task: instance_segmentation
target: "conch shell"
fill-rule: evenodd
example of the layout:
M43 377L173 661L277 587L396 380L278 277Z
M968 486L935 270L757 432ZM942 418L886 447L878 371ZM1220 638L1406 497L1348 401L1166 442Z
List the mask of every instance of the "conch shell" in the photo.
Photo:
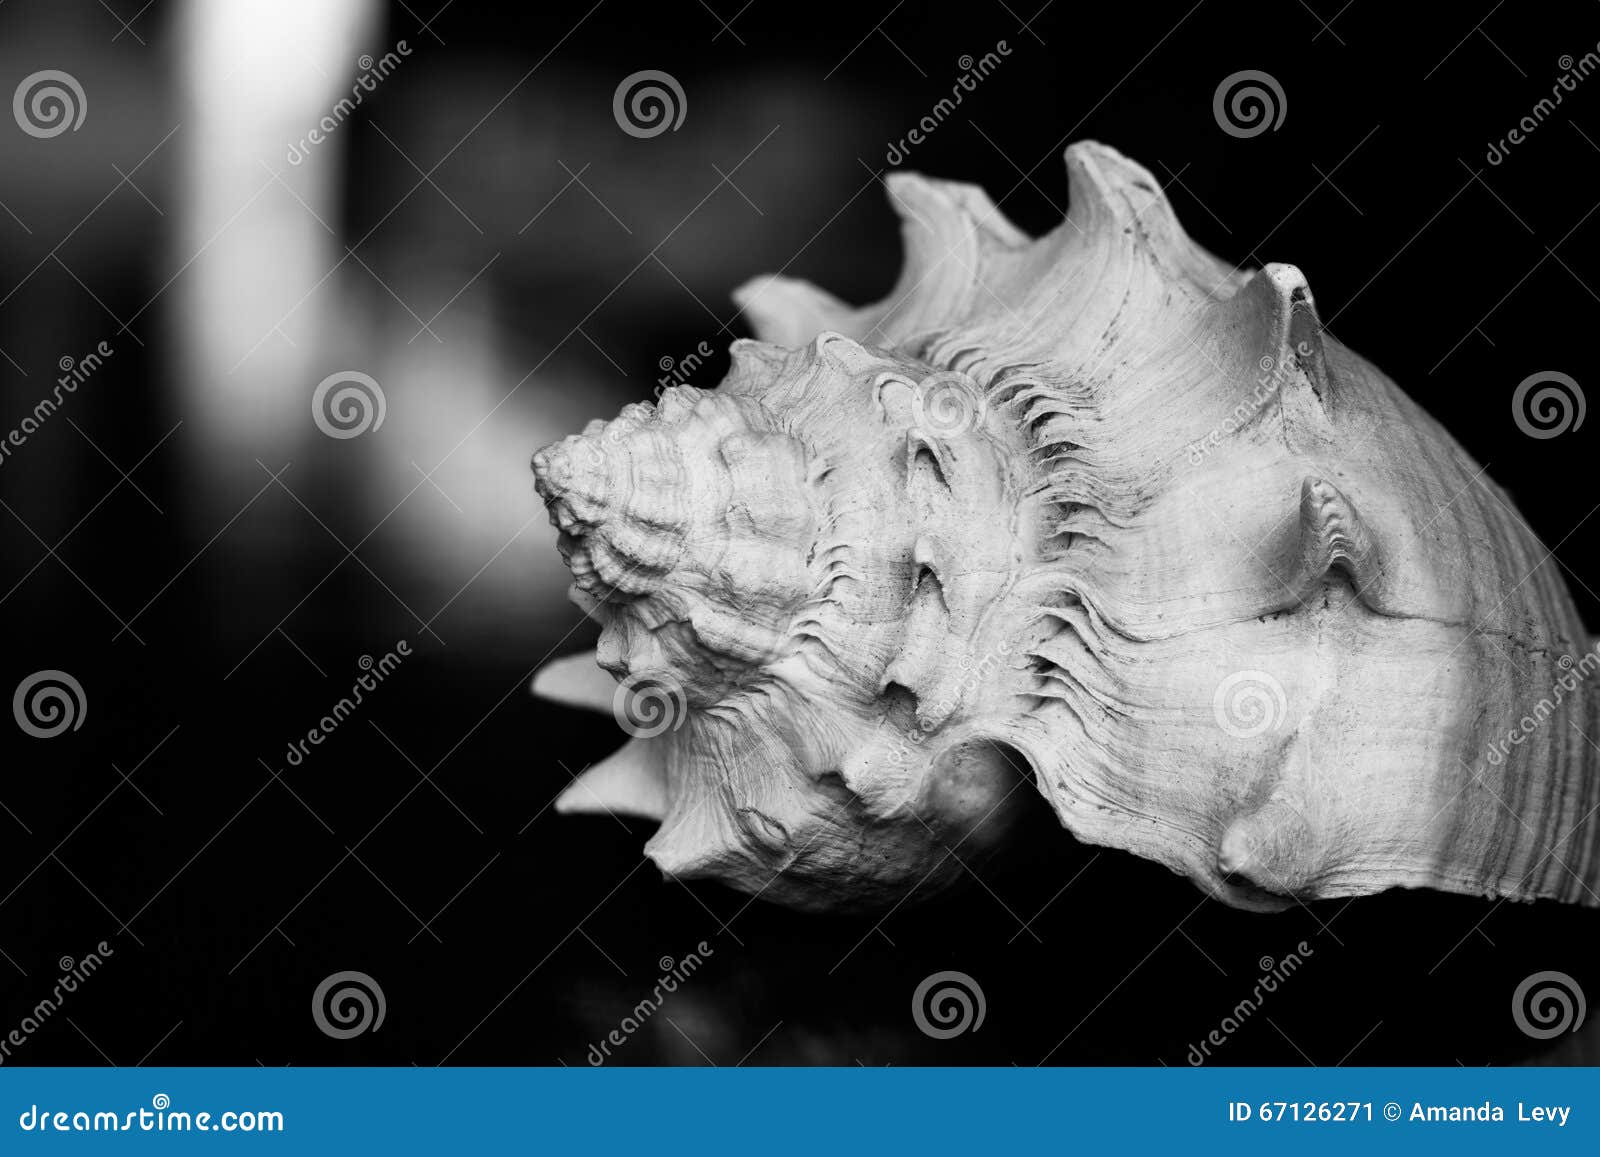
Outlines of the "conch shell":
M895 173L886 184L904 223L905 271L887 301L856 309L801 281L760 278L735 294L761 340L734 341L730 374L715 392L680 385L536 454L533 469L575 580L573 597L603 624L596 657L615 688L581 655L546 667L534 690L615 713L635 738L565 791L560 810L629 812L662 821L644 851L670 877L709 877L800 909L866 908L928 893L959 875L969 855L1004 844L1012 820L1036 788L1076 839L1155 859L1230 905L1258 910L1397 887L1600 905L1600 791L1590 641L1548 555L1502 493L1446 432L1379 371L1324 332L1305 278L1293 265L1237 270L1189 240L1150 173L1108 147L1084 142L1067 149L1072 208L1063 226L1035 241L1011 225L978 187Z

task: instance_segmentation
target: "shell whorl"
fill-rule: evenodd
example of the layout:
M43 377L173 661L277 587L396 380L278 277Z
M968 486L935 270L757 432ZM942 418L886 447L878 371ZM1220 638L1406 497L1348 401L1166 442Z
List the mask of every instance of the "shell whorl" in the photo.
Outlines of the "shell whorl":
M858 309L793 279L761 278L735 292L760 341L735 342L731 374L715 393L679 389L541 453L534 470L581 595L603 624L598 659L625 682L643 672L681 684L686 718L667 734L634 741L562 797L569 811L605 806L664 819L647 851L667 873L712 876L800 907L868 906L953 879L963 852L1000 844L1032 781L1076 838L1154 858L1232 905L1260 909L1399 886L1600 904L1600 775L1585 738L1596 726L1587 634L1536 538L1467 455L1387 378L1324 331L1305 277L1291 265L1239 271L1190 241L1150 174L1111 149L1084 142L1067 150L1072 209L1061 227L1034 241L1007 222L980 189L898 173L887 184L903 220L906 268L886 301ZM1543 725L1506 739L1535 708Z

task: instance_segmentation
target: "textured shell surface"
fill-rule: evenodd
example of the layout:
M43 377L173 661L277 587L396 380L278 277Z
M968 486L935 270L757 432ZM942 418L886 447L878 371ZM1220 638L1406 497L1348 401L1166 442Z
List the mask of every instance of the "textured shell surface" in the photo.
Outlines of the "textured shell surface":
M1067 149L1071 211L1048 236L1026 237L976 187L896 173L886 183L904 225L905 269L886 301L856 309L798 280L758 278L735 293L759 340L735 341L727 379L713 392L681 386L537 453L533 467L582 606L602 624L597 653L558 660L540 673L535 692L617 714L634 738L565 791L561 811L616 811L661 821L645 852L668 876L712 878L796 908L863 909L930 894L1005 842L1037 791L1075 839L1157 860L1230 905L1260 910L1399 887L1600 905L1600 774L1591 641L1545 548L1482 469L1386 376L1324 331L1304 276L1288 264L1236 270L1189 240L1151 174L1110 148L1086 141Z

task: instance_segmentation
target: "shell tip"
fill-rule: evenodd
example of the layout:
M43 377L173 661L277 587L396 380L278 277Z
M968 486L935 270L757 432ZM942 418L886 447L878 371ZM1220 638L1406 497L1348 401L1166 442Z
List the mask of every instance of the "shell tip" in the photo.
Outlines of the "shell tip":
M616 688L614 677L598 666L596 652L590 651L562 657L540 668L530 683L530 692L537 698L599 712L612 712Z
M1114 224L1118 227L1138 219L1148 224L1169 224L1176 229L1176 218L1167 199L1151 172L1112 148L1095 141L1078 141L1067 147L1064 158L1069 178L1069 219L1086 232L1103 231Z
M635 737L610 757L586 769L557 797L554 806L558 814L596 814L629 815L660 821L667 815L667 795L665 775L656 753L647 741Z
M747 281L732 292L732 300L744 314L758 339L791 348L804 346L824 330L847 330L851 328L851 308L825 291L805 281L773 275L764 275Z
M1267 319L1266 352L1279 367L1298 370L1305 375L1319 401L1326 401L1329 382L1323 340L1323 328L1310 287L1302 271L1292 264L1269 263L1256 273L1248 286L1249 294Z

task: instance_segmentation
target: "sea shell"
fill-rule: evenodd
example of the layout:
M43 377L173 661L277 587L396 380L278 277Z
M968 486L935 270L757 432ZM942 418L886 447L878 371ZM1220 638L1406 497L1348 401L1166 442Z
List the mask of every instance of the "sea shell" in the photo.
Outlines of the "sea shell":
M716 392L679 386L535 455L535 475L574 577L574 596L603 626L596 655L563 659L542 671L534 690L615 713L635 738L564 792L560 810L629 812L662 821L645 852L670 877L710 877L797 908L863 908L928 894L957 877L973 854L1000 846L1035 788L1075 838L1157 860L1232 906L1260 910L1399 887L1600 905L1600 783L1590 641L1547 551L1480 467L1382 373L1324 332L1305 278L1293 265L1237 270L1189 240L1151 174L1108 147L1083 142L1066 150L1072 209L1062 226L1037 241L1020 232L977 187L895 173L887 188L904 222L905 272L886 301L856 310L804 282L766 277L735 293L760 340L733 342L731 372Z

